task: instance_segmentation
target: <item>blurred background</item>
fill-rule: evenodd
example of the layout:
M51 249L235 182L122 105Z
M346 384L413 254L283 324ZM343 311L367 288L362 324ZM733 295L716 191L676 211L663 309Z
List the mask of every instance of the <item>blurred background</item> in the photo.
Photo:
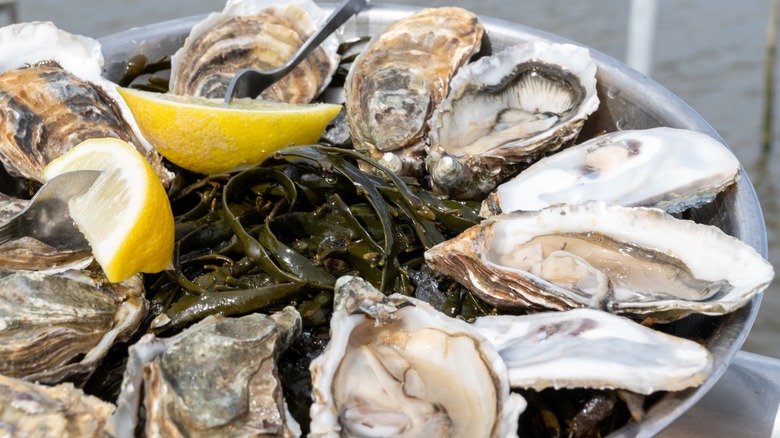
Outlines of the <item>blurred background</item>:
M778 156L780 126L775 121L767 148L762 145L762 120L768 87L764 86L767 41L776 38L766 38L772 0L754 0L743 2L728 0L658 0L654 18L645 11L642 21L652 23L651 48L645 73L685 101L714 127L739 158L759 196L767 225L771 261L780 273L780 221L778 215L780 196L780 179L771 177L780 171ZM625 0L592 0L577 2L566 0L393 0L388 3L425 6L461 6L481 15L518 23L560 35L590 47L625 62L629 38L630 2ZM225 0L19 0L14 3L18 21L49 20L68 31L97 38L131 28L187 16L204 14L222 9ZM751 352L780 358L780 282L776 281L765 293L758 318L743 349ZM13 9L0 1L0 20L11 21Z

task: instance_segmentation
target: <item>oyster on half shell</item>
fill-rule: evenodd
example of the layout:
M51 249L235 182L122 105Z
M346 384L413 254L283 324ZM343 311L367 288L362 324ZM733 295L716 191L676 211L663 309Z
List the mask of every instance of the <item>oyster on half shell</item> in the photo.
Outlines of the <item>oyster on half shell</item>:
M269 436L288 437L299 436L301 432L299 426L288 412L283 397L276 366L277 358L301 332L301 317L293 307L288 307L270 316L257 313L237 318L210 316L171 338L158 338L149 333L130 348L128 361L115 414L111 418L108 429L113 437L134 437L139 411L140 399L143 395L145 411L144 436Z
M577 203L592 200L603 201L612 205L657 207L673 214L712 201L716 195L738 180L740 164L737 159L725 145L705 134L689 130L660 127L651 129L618 131L599 136L541 159L512 179L500 185L483 203L482 216L518 210L535 210L559 203Z
M311 437L355 436L368 437L443 437L450 436L477 437L503 437L516 435L519 414L525 409L525 400L518 394L510 394L504 364L491 344L463 321L448 317L424 302L397 294L386 297L364 280L353 277L341 277L336 284L335 310L331 320L331 338L324 352L311 363L314 402L311 408Z
M586 48L570 44L561 44L542 41L532 41L510 47L494 55L482 58L459 69L451 81L449 92L430 118L430 144L425 162L434 190L453 198L467 200L481 199L499 183L516 174L531 161L570 143L575 139L587 117L596 110L599 104L596 89L596 65Z
M394 172L401 175L421 176L424 170L425 145L428 133L428 119L432 111L447 94L450 80L457 70L479 50L484 30L476 15L462 8L442 7L421 10L394 23L372 39L368 46L357 58L351 67L345 83L345 106L354 147L377 160Z
M620 314L655 317L662 321L672 321L693 313L716 315L728 313L744 305L767 287L774 275L773 267L750 246L712 226L675 218L661 210L651 208L608 206L601 201L581 204L560 204L537 211L508 213L491 217L461 234L426 251L425 259L432 268L455 278L485 301L504 309L548 309L563 310L580 307L593 307Z
M324 22L328 15L311 0L228 0L222 12L210 14L207 18L193 27L183 46L171 59L170 91L175 94L201 96L211 98L223 98L231 80L239 70L250 67L262 70L270 70L285 64ZM331 35L290 73L270 87L260 95L261 99L292 103L308 103L315 99L329 83L338 65L338 41L335 35Z
M472 326L494 345L507 366L510 384L514 388L531 388L537 390L556 388L624 389L647 395L657 391L676 391L702 384L711 372L713 359L706 348L691 340L675 337L644 326L627 318L594 309L582 308L559 312L545 312L528 315L491 315L478 318Z
M93 39L68 33L47 22L13 24L0 29L0 133L0 157L6 170L12 175L43 182L42 170L46 164L83 140L101 137L115 137L130 142L148 159L163 182L168 183L173 177L162 165L162 159L142 136L129 110L116 90L116 85L101 77L103 58L99 43Z

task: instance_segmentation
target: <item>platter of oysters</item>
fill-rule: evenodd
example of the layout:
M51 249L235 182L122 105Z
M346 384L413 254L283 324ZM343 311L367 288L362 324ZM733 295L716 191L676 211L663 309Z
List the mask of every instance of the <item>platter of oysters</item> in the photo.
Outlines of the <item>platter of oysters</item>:
M537 30L451 7L425 9L372 4L356 15L291 73L258 98L297 104L326 102L344 105L316 145L290 145L256 166L216 175L198 174L165 161L145 138L117 90L121 87L222 99L231 77L242 67L275 68L291 56L335 6L304 0L228 0L223 11L135 28L96 40L64 32L51 23L20 23L0 29L1 195L0 218L11 217L42 183L41 170L50 161L88 137L121 137L147 156L168 191L177 227L174 263L167 271L111 284L87 252L66 253L23 238L0 247L0 436L249 436L374 437L655 436L713 387L745 340L774 271L766 259L766 233L757 197L743 168L714 130L683 102L655 82L597 51Z

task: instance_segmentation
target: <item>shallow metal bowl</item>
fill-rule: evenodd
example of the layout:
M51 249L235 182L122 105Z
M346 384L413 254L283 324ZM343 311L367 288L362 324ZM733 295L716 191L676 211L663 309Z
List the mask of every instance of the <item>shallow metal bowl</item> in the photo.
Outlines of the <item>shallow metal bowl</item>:
M717 133L696 113L686 104L659 84L610 57L591 49L591 53L598 66L598 92L601 103L597 112L588 119L580 138L589 138L601 130L638 129L665 126L698 130L720 139ZM651 436L657 434L691 407L715 384L745 340L756 316L761 300L760 295L742 309L723 317L689 317L673 326L674 333L683 336L704 336L715 363L711 377L700 387L684 391L666 394L652 405L642 423L631 423L616 431L612 436ZM151 60L173 54L182 44L191 27L204 17L198 16L168 21L133 29L105 37L100 40L106 60L105 75L115 81L123 77L128 59L139 54L145 55ZM766 231L757 196L743 169L737 185L718 197L714 203L693 213L697 221L715 225L752 246L766 258L767 252ZM369 5L365 10L344 26L344 37L375 35L389 24L413 12L418 8L389 5ZM487 17L481 17L486 27L490 43L494 51L525 40L542 38L559 42L571 42L560 37L524 26ZM325 4L326 9L334 6Z

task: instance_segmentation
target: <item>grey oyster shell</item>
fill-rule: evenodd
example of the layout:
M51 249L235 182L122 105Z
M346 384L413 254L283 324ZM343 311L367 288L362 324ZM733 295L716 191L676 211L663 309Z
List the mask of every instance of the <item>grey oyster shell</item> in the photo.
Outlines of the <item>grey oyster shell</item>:
M494 55L482 58L459 69L451 81L449 92L430 118L430 144L425 163L434 190L455 199L468 200L481 199L498 184L516 174L533 160L569 144L575 139L587 117L597 109L599 102L596 91L596 65L586 48L570 44L562 44L533 40L510 47Z
M556 388L626 389L636 393L648 395L657 391L677 391L700 385L710 374L714 360L706 348L693 341L669 335L645 326L626 318L595 309L581 308L558 312L545 312L528 315L491 315L477 318L472 327L494 344L507 366L510 384L514 388L531 388L537 390Z
M703 133L682 129L660 127L651 129L618 131L599 136L541 159L512 179L501 184L483 203L482 216L518 210L535 210L559 203L577 203L592 200L602 201L612 205L653 207L676 213L710 202L721 192L738 180L740 167L738 160L724 144Z
M661 210L651 208L608 206L602 202L589 202L581 204L560 204L536 211L507 213L486 219L457 236L426 251L425 260L433 269L454 277L482 299L502 309L563 310L581 307L599 308L613 313L644 317L653 317L663 322L673 321L694 313L719 315L731 312L744 305L768 286L774 275L773 267L751 247L714 226L678 219Z
M42 171L46 164L82 141L90 138L115 137L133 144L148 160L164 184L168 185L174 176L162 166L162 158L143 137L128 108L116 90L116 85L101 76L104 61L99 43L93 39L68 33L47 22L17 23L0 29L0 138L0 157L7 172L14 176L19 176L43 183Z
M451 318L437 311L425 302L397 294L386 297L364 280L347 276L337 280L333 315L331 319L331 338L324 352L311 363L314 402L311 407L310 437L357 436L368 437L403 436L438 436L503 437L516 435L519 415L526 406L525 400L518 394L510 394L505 365L490 343L463 321Z
M66 383L51 387L32 383L0 375L0 436L15 437L101 438L105 436L104 428L115 406L85 393L70 383Z
M212 14L194 26L183 46L172 58L170 90L174 94L200 96L210 98L223 98L231 80L239 70L250 67L262 70L271 70L287 62L303 44L323 23L328 15L311 0L280 1L276 0L229 0L222 12ZM260 95L261 99L292 103L307 103L313 101L328 85L338 65L338 42L335 35L331 35L291 72Z
M421 176L424 171L425 145L428 133L428 119L432 111L447 94L450 80L455 73L480 47L484 29L475 14L460 8L442 7L421 10L396 22L374 38L352 65L345 84L346 108L351 136L355 148L375 159L399 175Z
M222 436L253 435L291 437L300 435L300 428L287 411L277 373L276 362L280 353L285 350L301 330L301 317L294 308L289 307L273 315L252 314L238 318L211 316L170 338L158 338L151 334L146 335L131 347L116 411L110 422L109 431L115 437L133 437L137 421L140 398L143 394L146 422L143 429L146 436Z
M65 380L85 382L113 344L127 339L136 331L148 308L140 274L122 283L110 284L102 275L85 270L61 272L0 271L0 374L45 383L55 383Z

